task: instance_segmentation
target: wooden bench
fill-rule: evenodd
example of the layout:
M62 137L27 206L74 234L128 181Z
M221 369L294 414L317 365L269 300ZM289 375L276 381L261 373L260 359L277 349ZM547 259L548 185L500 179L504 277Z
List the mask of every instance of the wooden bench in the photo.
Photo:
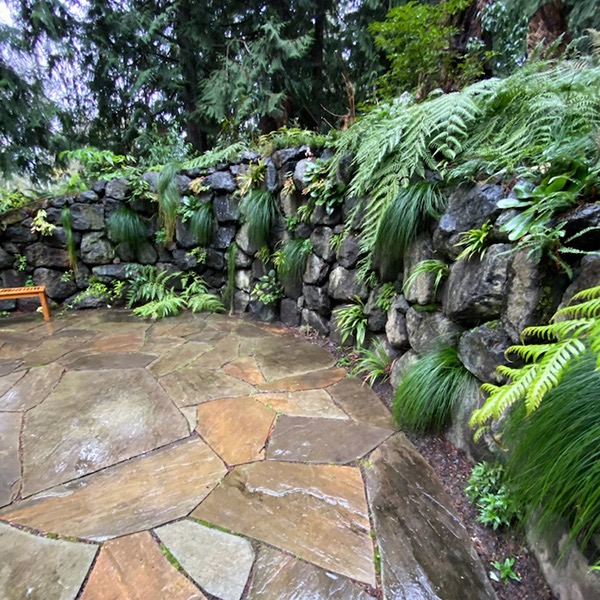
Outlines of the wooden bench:
M50 310L45 291L47 287L43 286L32 286L28 287L8 288L0 288L0 300L8 300L32 297L39 297L45 322L46 321L50 321Z

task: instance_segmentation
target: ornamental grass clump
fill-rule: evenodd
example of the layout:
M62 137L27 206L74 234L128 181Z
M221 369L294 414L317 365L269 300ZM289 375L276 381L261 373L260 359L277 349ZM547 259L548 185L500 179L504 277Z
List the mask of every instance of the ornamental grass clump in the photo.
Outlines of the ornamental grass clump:
M456 348L446 346L431 350L420 357L405 373L396 391L393 403L393 414L398 425L418 433L433 431L440 432L449 424L454 406L467 394L475 388L476 380L460 361Z

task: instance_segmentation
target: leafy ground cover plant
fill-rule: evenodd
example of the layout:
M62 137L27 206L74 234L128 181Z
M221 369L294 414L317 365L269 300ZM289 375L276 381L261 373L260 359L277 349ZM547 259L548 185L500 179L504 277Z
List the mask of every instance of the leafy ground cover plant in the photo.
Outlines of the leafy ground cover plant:
M376 307L387 312L391 306L394 299L397 295L397 292L393 283L391 282L385 282L380 288L375 301Z
M352 372L353 375L360 376L364 378L368 385L372 387L377 380L384 381L389 378L392 361L387 353L384 345L377 339L373 344L371 348L358 348L356 355L356 362Z
M252 292L253 297L266 306L272 305L285 296L283 287L278 279L275 271L271 270L265 275L261 277L255 286Z
M491 561L491 565L495 569L488 574L492 580L506 584L511 580L518 582L522 581L520 575L513 570L515 559L514 557L508 557L503 561Z
M495 530L502 526L510 526L515 520L517 516L516 506L504 481L505 477L505 468L499 463L493 464L482 462L475 466L469 479L465 492L470 502L476 504L478 511L477 520L486 526L490 526Z
M213 294L209 293L206 285L200 276L194 273L190 273L159 271L155 266L144 266L131 270L128 282L127 305L129 309L137 304L144 303L132 310L136 315L145 318L158 319L175 315L188 308L193 312L222 312L224 307L220 300ZM180 291L175 286L176 282L180 283Z
M476 255L482 260L487 251L489 240L493 227L489 220L484 222L480 228L476 228L460 234L458 243L455 246L464 247L455 260L468 260Z
M450 421L453 407L475 384L475 379L459 361L457 349L446 346L434 349L424 354L411 366L405 372L396 391L393 402L393 412L396 422L401 426L419 433L430 431L442 431Z

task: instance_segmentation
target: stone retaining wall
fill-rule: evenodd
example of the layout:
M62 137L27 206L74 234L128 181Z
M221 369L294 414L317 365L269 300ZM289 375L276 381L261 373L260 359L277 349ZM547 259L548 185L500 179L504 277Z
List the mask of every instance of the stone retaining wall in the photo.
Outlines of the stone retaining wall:
M288 283L278 309L280 319L291 326L307 326L340 345L342 336L333 310L359 299L364 302L370 335L379 339L393 358L392 382L395 387L405 367L426 349L441 341L457 345L462 363L482 382L495 381L495 366L505 361L504 350L518 340L523 327L544 322L579 290L600 283L600 255L575 256L572 281L550 261L537 262L525 251L516 249L499 227L513 214L497 205L507 194L501 184L462 184L450 193L447 211L412 243L404 259L404 269L394 281L398 293L387 312L376 307L379 286L369 290L358 276L357 266L361 257L358 233L350 224L349 233L335 252L331 243L354 214L354 223L360 222L360 213L355 214L356 200L347 199L329 212L317 205L309 224L297 223L293 235L285 226L306 201L304 173L313 156L304 148L279 150L266 160L264 186L277 197L281 214L271 244L294 236L311 240L312 248L302 282ZM260 157L247 153L240 163L200 172L181 172L177 181L181 195L190 194L188 184L201 174L208 189L200 198L213 203L218 229L201 265L193 251L197 244L181 217L177 222L175 243L164 246L153 241L157 226L157 203L148 201L128 202L130 190L127 180L98 181L91 190L72 197L56 198L47 202L48 221L58 226L48 238L30 230L35 211L19 210L2 218L4 226L0 239L0 278L4 288L25 285L28 280L36 285L46 285L50 298L57 303L72 302L77 293L86 288L92 275L104 283L125 278L130 264L152 264L174 270L197 269L212 289L223 290L227 279L226 251L232 243L236 243L235 309L240 312L249 311L258 318L267 318L273 314L251 296L255 284L273 265L262 263L249 239L247 228L241 221L236 177ZM135 252L109 238L105 224L112 213L126 203L144 218L149 234L147 242ZM479 393L458 407L449 437L475 461L490 454L487 444L475 444L466 423L471 410L482 403ZM555 554L539 551L539 557L550 582L566 576L572 579L571 593L560 598L591 598L590 589L600 590L597 578L579 567L578 574L555 574ZM487 220L494 226L491 243L483 259L457 260L460 233L482 226ZM401 293L403 281L420 261L435 257L450 264L450 276L436 291L432 274L419 276L406 294ZM582 204L566 215L569 235L600 223L600 204ZM70 205L75 241L80 264L76 277L70 278L65 233L61 225L61 209L66 204ZM578 247L587 250L600 249L597 231L578 238ZM157 173L147 173L144 177L156 191ZM347 164L338 175L340 183L349 183ZM101 301L89 296L80 305L97 306ZM15 308L15 301L1 303L0 311ZM283 187L292 176L293 191ZM16 302L27 309L27 300Z

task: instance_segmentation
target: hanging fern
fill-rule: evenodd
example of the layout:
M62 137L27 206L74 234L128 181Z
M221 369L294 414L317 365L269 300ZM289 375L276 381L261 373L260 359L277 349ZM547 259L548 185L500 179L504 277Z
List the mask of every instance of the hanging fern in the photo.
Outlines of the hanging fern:
M522 401L528 414L536 410L547 393L559 385L563 377L583 355L590 350L596 357L596 367L600 370L600 286L581 291L573 297L574 304L558 310L549 325L529 327L522 332L522 337L535 336L547 343L515 345L508 348L507 354L513 353L521 359L530 362L519 369L499 365L497 372L510 380L506 384L499 386L487 383L481 388L490 395L484 405L472 414L470 422L472 427L477 427L476 439L489 427L489 422L500 419L510 407Z

